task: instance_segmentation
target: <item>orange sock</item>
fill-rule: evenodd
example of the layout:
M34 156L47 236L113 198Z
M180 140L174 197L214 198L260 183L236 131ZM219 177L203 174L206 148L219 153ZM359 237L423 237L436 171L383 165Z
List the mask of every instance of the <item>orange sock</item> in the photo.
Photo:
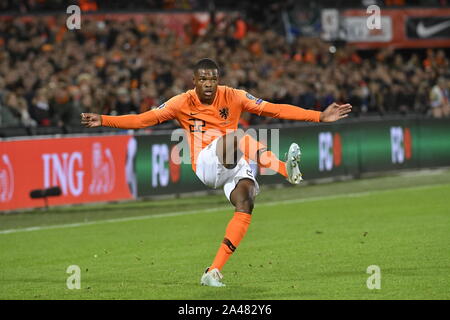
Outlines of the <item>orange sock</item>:
M267 146L254 139L249 135L245 135L241 140L239 145L240 149L244 154L247 160L250 159L255 161L262 167L271 169L277 172L287 178L286 166L285 168L285 162L278 159L276 155L272 152L268 150L264 151L260 153L258 159L258 151L262 149L267 149Z
M235 212L233 217L230 221L226 229L225 236L223 241L209 270L216 268L221 270L231 255L235 250L245 235L250 224L251 218L251 214L240 212Z

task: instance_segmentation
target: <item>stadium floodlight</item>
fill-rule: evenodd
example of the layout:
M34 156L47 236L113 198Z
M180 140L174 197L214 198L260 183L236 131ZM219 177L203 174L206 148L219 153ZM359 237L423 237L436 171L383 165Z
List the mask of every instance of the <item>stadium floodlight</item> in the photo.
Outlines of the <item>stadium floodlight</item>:
M54 186L56 187L52 187L45 189L37 189L30 191L30 198L35 199L37 199L44 198L45 204L46 209L48 209L48 197L53 196L60 196L62 193L61 188L58 186Z

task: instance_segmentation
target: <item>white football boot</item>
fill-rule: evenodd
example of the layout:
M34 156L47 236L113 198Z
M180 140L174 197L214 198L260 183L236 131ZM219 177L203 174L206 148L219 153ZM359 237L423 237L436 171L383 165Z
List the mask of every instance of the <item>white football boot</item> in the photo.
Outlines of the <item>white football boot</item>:
M209 271L207 271L202 275L201 280L201 285L216 287L222 287L226 285L220 281L223 277L223 276L217 268L214 269Z
M287 180L292 184L298 184L303 180L299 165L300 165L301 152L300 148L297 143L292 143L287 154L286 159L286 170L288 175Z

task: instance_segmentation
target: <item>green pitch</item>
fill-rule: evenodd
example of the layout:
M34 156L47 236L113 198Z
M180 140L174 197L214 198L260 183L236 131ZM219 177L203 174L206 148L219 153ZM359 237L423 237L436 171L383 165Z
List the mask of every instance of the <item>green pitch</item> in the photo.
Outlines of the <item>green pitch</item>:
M263 189L255 207L252 223L246 236L223 270L225 288L201 287L199 281L202 273L212 260L223 237L225 228L233 212L222 195L165 200L71 207L0 216L0 299L266 299L270 300L289 299L450 299L450 231L450 171L436 171L414 175L376 178L319 185L311 185L274 189ZM80 267L81 289L68 290L66 281L70 275L66 271L71 264ZM371 274L366 273L370 265L379 266L381 273L381 289L369 290L366 283Z

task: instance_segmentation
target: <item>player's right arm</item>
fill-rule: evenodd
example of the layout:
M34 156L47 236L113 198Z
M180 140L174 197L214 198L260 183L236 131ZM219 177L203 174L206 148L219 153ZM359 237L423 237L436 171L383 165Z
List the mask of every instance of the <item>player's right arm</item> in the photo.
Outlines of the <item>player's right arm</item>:
M151 110L140 114L135 114L116 116L101 115L92 113L81 113L81 122L84 126L89 128L102 126L125 129L139 129L155 125L176 118L176 109L179 104L179 96L176 96L166 102L156 109Z
M323 112L305 109L295 106L287 104L278 104L272 103L256 98L244 91L234 89L235 98L243 104L243 110L262 116L270 117L274 118L300 121L321 122L333 122L343 118L347 117L352 108L350 104L337 105L337 103L333 103L326 108Z

